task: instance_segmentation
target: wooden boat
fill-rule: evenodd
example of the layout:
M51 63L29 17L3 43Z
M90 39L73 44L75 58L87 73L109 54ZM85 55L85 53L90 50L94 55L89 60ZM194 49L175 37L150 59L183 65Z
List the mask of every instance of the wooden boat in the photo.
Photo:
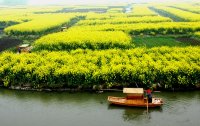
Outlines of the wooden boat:
M144 98L144 92L143 88L124 88L123 91L123 93L125 93L128 95L125 97L118 97L108 96L108 100L110 104L120 105L125 106L142 107L159 107L163 105L163 100L160 98L152 98L152 102L150 103L148 103L147 98Z

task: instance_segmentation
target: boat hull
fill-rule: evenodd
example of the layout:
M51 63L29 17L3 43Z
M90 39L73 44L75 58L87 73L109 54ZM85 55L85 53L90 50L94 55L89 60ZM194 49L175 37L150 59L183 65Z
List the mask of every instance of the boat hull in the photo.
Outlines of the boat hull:
M163 105L163 102L161 98L154 98L152 99L152 103L147 103L147 99L145 98L136 99L138 98L134 99L129 99L122 97L118 97L108 96L108 102L111 104L124 106L137 107L148 107L146 106L151 107L159 107Z

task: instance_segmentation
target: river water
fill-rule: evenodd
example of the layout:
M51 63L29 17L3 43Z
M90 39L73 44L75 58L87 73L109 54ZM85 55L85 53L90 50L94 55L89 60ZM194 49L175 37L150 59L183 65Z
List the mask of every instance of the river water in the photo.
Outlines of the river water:
M105 93L99 94L91 93L87 93L51 92L43 92L21 91L8 90L4 89L0 89L0 126L200 126L200 91L186 92L180 92L176 93L170 92L166 92L154 93L154 96L162 97L165 103L161 108L150 109L148 115L146 109L147 108L135 108L114 106L107 103L107 96L111 95L114 96L123 96L123 94L119 92L111 93Z

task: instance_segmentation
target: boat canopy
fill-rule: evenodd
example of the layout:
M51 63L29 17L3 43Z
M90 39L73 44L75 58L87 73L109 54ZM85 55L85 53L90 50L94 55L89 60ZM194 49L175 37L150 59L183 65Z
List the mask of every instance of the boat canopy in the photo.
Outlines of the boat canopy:
M130 94L143 94L144 92L143 88L124 88L123 91L123 93Z
M143 98L144 91L143 88L124 88L123 91L123 93L127 94L127 98L131 98L129 99L134 98Z

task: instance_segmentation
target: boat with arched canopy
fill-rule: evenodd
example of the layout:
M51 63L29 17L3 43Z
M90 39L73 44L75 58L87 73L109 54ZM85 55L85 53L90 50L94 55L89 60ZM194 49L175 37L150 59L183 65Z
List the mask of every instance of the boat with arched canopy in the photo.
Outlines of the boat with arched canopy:
M147 98L145 97L144 96L144 89L142 88L124 88L123 91L127 96L125 97L120 97L108 96L108 102L111 104L126 106L141 107L159 107L163 105L164 104L162 99L160 98L152 98L152 102L150 103L149 103Z

